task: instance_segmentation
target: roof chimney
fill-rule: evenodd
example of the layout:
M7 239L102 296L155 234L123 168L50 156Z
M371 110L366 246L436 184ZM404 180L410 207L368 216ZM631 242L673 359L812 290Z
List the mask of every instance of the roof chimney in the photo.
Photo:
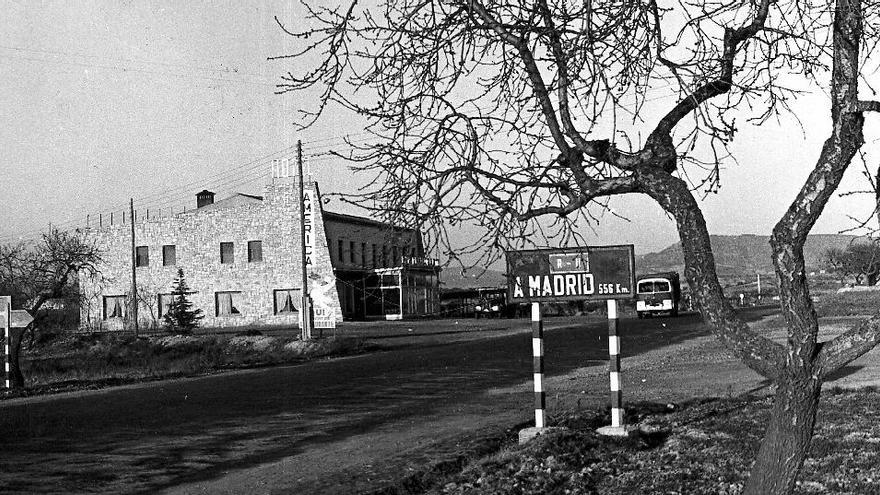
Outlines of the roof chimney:
M204 206L210 205L214 203L214 197L215 195L212 191L204 190L196 194L197 202L197 208L200 208Z

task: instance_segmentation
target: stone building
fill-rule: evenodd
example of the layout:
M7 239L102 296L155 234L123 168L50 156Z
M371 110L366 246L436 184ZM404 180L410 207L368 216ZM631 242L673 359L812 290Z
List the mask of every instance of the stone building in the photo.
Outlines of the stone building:
M195 209L158 218L134 218L134 257L132 250L132 227L130 222L86 230L103 250L103 261L96 276L80 278L82 327L93 330L119 330L130 326L133 263L136 276L139 327L159 327L171 300L172 283L181 267L191 291L189 298L203 313L202 327L298 326L301 291L301 258L298 189L295 178L277 165L263 196L239 194L214 202L214 194L206 190L197 193ZM435 314L438 310L438 268L436 262L425 258L420 232L360 217L324 212L317 184L311 182L305 186L308 275L316 322L326 326L348 319L379 318L395 319Z

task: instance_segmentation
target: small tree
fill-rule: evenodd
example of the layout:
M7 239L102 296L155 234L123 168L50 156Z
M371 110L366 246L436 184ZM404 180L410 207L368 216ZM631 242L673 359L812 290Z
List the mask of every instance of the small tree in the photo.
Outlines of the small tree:
M44 322L45 314L39 311L47 301L54 298L69 297L76 293L75 282L77 276L92 276L97 274L97 266L101 260L101 252L94 241L79 231L61 231L56 228L42 234L40 242L0 246L0 294L11 295L13 308L26 310L35 318L30 326L31 336ZM11 384L13 388L23 388L25 383L20 364L22 338L26 328L13 328L10 337L10 364Z
M164 317L165 324L169 327L169 331L175 333L189 333L194 329L198 327L199 321L204 317L201 310L197 308L193 310L193 305L187 296L189 289L185 279L183 270L179 267L172 291L173 298Z
M842 282L848 277L853 277L855 285L875 285L880 275L880 245L873 241L869 244L853 244L845 249L835 248L828 249L824 254L824 264L829 271L837 274Z

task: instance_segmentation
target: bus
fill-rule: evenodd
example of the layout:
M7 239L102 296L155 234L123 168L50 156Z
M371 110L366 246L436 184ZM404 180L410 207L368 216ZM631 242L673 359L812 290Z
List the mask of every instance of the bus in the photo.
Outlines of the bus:
M678 272L665 272L639 276L637 280L636 309L638 319L655 314L668 314L673 317L678 315L681 296L680 278Z

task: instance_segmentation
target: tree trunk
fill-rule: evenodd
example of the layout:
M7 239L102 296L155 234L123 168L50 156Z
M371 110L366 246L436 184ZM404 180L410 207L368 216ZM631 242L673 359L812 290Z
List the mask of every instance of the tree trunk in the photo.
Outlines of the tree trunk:
M791 493L803 462L808 452L813 431L821 388L821 380L809 377L794 377L778 383L772 411L767 429L749 478L744 489L744 495L781 495Z
M25 382L20 366L20 360L22 340L25 330L24 328L10 328L10 385L12 389L17 389L24 388Z

